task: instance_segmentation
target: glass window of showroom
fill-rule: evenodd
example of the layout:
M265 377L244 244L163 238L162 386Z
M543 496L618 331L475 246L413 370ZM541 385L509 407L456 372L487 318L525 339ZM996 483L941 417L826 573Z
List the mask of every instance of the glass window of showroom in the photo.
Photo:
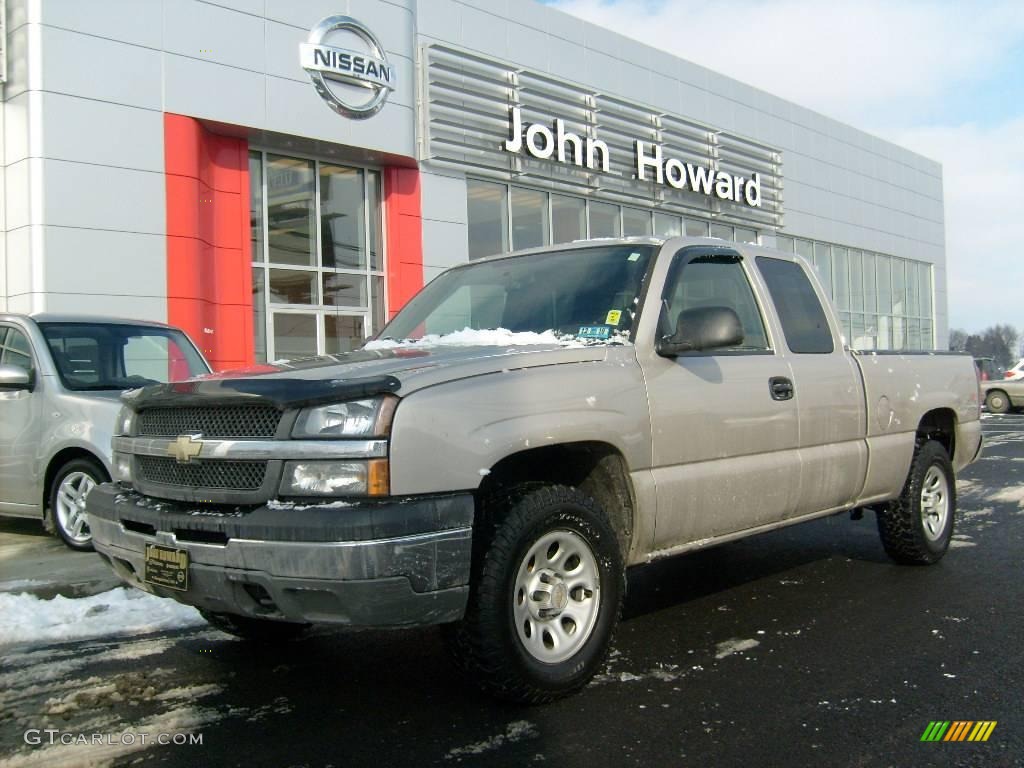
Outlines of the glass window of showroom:
M589 238L632 236L676 237L681 235L718 238L729 241L758 244L756 229L653 210L486 180L467 179L468 248L471 259L514 250ZM930 349L934 346L933 274L931 264L835 244L777 235L777 248L801 255L816 268L823 285L831 295L850 346L857 350Z
M375 170L271 152L251 151L249 156L254 328L256 360L261 362L351 351L384 324L384 277L380 174Z

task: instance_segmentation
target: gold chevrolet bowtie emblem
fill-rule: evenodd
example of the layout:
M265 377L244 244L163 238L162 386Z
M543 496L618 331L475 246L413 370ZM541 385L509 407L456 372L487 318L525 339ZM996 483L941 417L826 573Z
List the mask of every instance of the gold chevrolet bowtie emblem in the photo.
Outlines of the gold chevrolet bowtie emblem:
M184 435L178 436L176 440L167 447L167 453L175 458L179 464L187 464L200 455L204 443L199 439L202 435Z

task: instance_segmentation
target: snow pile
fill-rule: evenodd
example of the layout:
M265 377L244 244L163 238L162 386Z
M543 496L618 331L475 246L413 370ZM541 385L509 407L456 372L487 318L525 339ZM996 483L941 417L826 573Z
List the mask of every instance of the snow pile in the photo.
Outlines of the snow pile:
M172 600L156 597L135 589L118 588L98 595L73 599L57 596L50 600L43 600L29 594L0 593L0 616L4 616L0 628L0 645L37 641L52 642L117 635L133 635L200 625L205 622L195 609Z

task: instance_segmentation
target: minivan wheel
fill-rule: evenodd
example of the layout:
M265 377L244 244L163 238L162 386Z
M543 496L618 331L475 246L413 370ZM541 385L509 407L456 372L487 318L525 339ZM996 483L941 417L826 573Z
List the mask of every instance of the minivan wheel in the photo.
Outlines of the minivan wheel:
M54 476L49 489L49 521L54 531L69 548L80 551L92 551L92 536L89 528L85 504L88 493L97 485L107 481L107 475L102 466L94 460L85 457L73 459L61 466Z
M955 474L947 452L941 444L935 441L927 441L920 446L915 454L905 486L899 498L877 512L877 523L883 545L888 555L897 562L905 564L932 564L941 559L948 549L954 528L956 505Z
M991 390L986 397L986 403L988 410L992 413L1002 414L1007 413L1010 409L1010 401L1006 393L999 390Z
M511 496L488 539L479 544L465 619L447 629L448 644L459 665L483 688L498 697L520 703L543 703L574 693L586 685L604 662L619 615L624 591L624 569L617 537L596 500L574 488L556 485L535 487Z

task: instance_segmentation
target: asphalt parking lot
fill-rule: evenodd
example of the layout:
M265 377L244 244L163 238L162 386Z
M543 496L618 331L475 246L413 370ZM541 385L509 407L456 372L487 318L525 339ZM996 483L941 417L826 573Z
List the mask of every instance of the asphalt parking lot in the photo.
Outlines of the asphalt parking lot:
M607 668L581 695L552 705L528 708L494 703L460 678L446 659L437 632L317 632L307 639L274 648L254 647L204 626L127 638L108 637L54 645L16 645L0 649L0 766L82 764L86 757L119 765L421 766L426 765L704 765L793 766L1024 765L1024 598L1024 414L985 417L986 452L960 479L957 530L950 553L936 567L900 567L888 561L879 542L873 515L829 518L630 571L625 614ZM72 746L26 745L25 730L49 728L72 734L162 730L202 734L202 745L116 746L99 753ZM0 582L40 579L17 574L24 551L59 559L60 546L22 521L0 522ZM985 743L921 742L922 735L932 721L996 721Z

